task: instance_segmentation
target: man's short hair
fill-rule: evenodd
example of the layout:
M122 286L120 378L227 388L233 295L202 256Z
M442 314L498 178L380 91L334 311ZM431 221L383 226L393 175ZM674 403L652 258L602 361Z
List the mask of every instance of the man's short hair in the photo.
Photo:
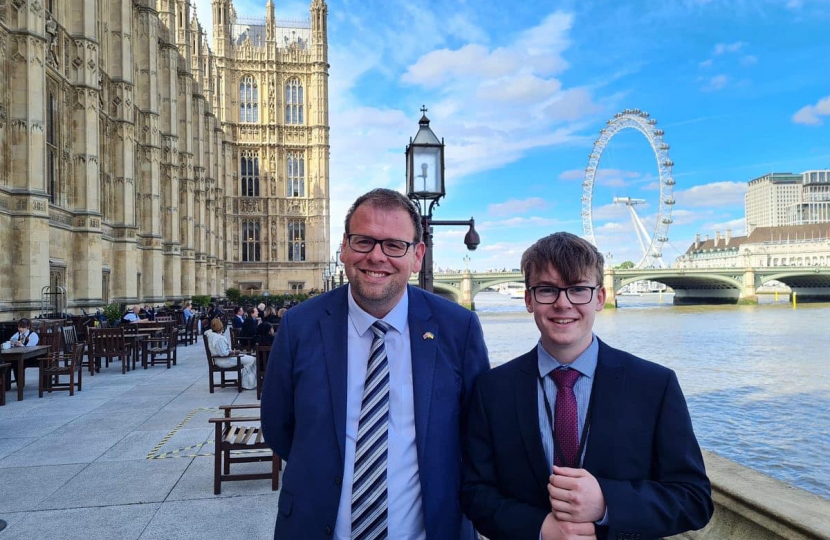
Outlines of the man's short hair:
M564 232L557 232L538 240L524 252L521 261L521 269L524 275L526 287L530 287L530 280L533 272L543 272L551 266L564 281L564 285L576 284L586 278L590 279L589 274L594 271L598 286L603 284L604 259L595 246L586 240L570 233Z
M17 324L18 328L31 328L31 320L27 318L20 318Z
M384 188L378 188L358 197L348 211L345 220L345 232L348 236L350 232L350 221L357 208L364 204L368 204L377 209L386 210L391 210L400 209L406 211L410 216L415 232L413 242L420 242L423 236L423 227L420 214L416 205L408 198L404 195L396 191Z

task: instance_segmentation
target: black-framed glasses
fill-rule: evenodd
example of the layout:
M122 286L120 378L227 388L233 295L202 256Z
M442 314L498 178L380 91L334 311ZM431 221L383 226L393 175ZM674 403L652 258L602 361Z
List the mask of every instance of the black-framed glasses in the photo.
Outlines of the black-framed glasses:
M599 285L595 286L591 286L581 285L565 287L559 287L548 285L540 285L529 288L536 302L540 304L552 304L556 302L563 290L571 304L578 305L583 305L591 302L594 295L594 291L600 287Z
M415 243L396 239L378 239L368 236L357 234L347 234L348 245L353 251L361 253L368 253L372 251L376 244L380 244L382 252L389 257L396 258L403 257L411 246L415 245Z

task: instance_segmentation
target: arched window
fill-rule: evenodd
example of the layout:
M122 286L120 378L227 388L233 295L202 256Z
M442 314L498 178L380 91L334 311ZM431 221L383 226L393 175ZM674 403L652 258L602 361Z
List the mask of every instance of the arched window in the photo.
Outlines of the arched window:
M242 262L256 262L261 261L260 232L260 225L259 221L249 220L242 220Z
M304 123L303 110L303 106L304 100L302 83L296 78L292 78L286 83L285 90L285 123L298 125Z
M248 197L256 197L260 195L260 177L258 165L258 156L250 152L243 152L240 162L241 196Z
M288 260L294 262L305 261L305 223L301 220L290 220L288 223L288 228L287 232L288 236Z
M49 197L50 203L63 206L65 201L65 195L63 187L60 182L60 162L58 148L58 103L57 90L54 83L50 81L49 86L50 87L47 98L46 141L47 160L46 167L46 187Z
M304 159L301 153L288 152L286 159L286 168L287 188L286 197L305 197L304 168Z
M240 122L246 123L253 122L258 122L258 88L256 82L253 77L249 75L242 78L240 85Z

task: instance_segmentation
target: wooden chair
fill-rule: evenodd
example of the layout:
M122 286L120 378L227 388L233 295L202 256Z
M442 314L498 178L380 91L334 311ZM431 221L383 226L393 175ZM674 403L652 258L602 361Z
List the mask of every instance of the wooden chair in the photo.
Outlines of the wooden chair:
M158 363L166 363L167 369L170 369L171 365L176 365L176 349L178 338L178 334L176 329L172 328L166 335L158 337L151 337L145 338L143 342L144 350L144 359L143 366L145 370L150 365L154 366Z
M215 424L215 445L214 494L221 494L221 481L235 481L259 479L271 479L271 486L273 492L279 489L279 475L281 468L281 457L272 452L263 438L261 429L259 425L249 426L234 425L241 422L249 423L260 422L259 411L260 406L256 404L246 405L225 405L218 407L225 413L223 418L211 418L209 422ZM258 462L266 462L271 461L271 472L267 473L230 474L230 465L235 463ZM256 409L256 416L233 417L231 411L242 409ZM251 450L262 450L268 453L260 455L249 455ZM243 451L241 457L237 452Z
M128 347L124 338L124 328L122 326L117 328L92 328L88 329L89 341L89 350L88 354L89 360L90 374L94 375L95 372L99 372L101 367L101 360L105 359L105 367L109 366L110 359L119 358L122 363L122 375L129 369L129 361L131 354L130 348Z
M192 316L183 326L178 328L178 344L184 343L186 345L195 344L197 339L196 324L196 316Z
M121 325L121 327L125 335L138 335L140 327L137 323L125 323Z
M10 364L6 363L0 363L0 406L5 406L5 401L6 387L7 383Z
M169 315L157 315L154 319L155 322L162 323L175 323L174 318L173 316Z
M235 385L240 393L242 392L242 367L241 358L244 353L232 351L230 355L226 356L220 356L212 355L208 344L208 340L203 337L203 341L206 353L209 370L209 387L210 393L214 393L214 387L218 386L221 388L230 387ZM216 365L214 360L223 358L236 358L236 365L231 367L225 368ZM227 379L225 374L230 372L236 372L236 379ZM220 383L216 384L214 380L214 373L220 372Z
M271 345L265 346L257 346L256 351L256 368L257 390L257 400L261 399L262 392L268 360L271 349Z
M38 331L39 345L46 345L50 346L49 353L55 353L63 350L62 336L62 328L59 324L55 324L50 322L51 323L44 323Z
M44 390L50 393L54 390L68 390L70 396L74 396L74 390L77 385L78 391L82 391L82 361L85 349L85 343L81 342L74 345L72 352L68 354L62 351L50 353L39 359L39 397L43 397ZM62 383L59 378L63 375L69 376L68 382Z
M239 334L239 330L230 325L230 328L231 345L234 349L251 353L255 353L256 347L256 336L242 337Z

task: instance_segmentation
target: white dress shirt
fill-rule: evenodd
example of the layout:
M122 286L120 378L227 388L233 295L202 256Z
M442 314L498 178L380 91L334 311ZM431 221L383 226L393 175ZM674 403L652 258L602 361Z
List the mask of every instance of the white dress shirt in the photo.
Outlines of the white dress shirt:
M387 464L388 540L425 540L426 536L423 518L422 501L417 456L414 410L412 364L408 319L408 291L400 301L382 320L392 326L385 336L385 345L389 367L390 389ZM335 530L335 539L351 540L351 500L357 432L366 373L373 333L369 328L377 319L360 308L354 300L349 288L348 299L348 354L345 459L343 480Z
M18 341L26 343L20 346L28 346L30 347L37 346L39 342L39 338L37 333L30 330L23 332L19 332L15 334L10 338L10 342Z

